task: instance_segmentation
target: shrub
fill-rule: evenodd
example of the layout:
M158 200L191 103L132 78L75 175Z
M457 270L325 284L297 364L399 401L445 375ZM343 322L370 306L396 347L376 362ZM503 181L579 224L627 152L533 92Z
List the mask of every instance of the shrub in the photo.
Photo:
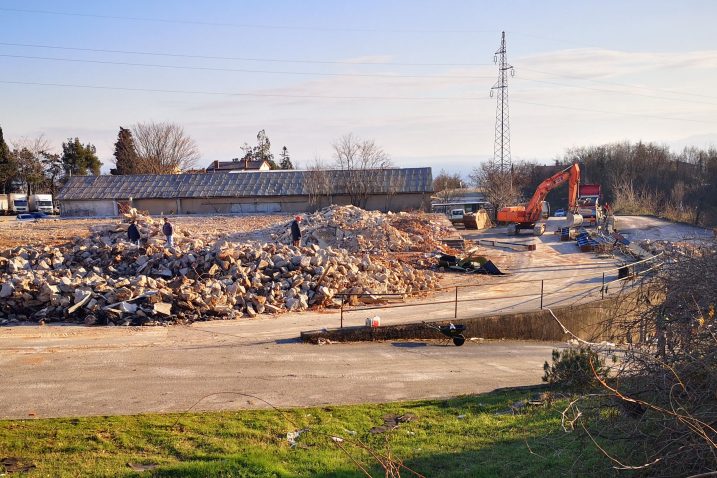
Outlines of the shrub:
M543 381L556 386L576 390L584 390L593 388L599 385L596 374L603 379L607 376L608 370L603 360L598 357L597 353L588 348L582 347L562 350L552 350L552 366L546 361L543 367L544 371Z

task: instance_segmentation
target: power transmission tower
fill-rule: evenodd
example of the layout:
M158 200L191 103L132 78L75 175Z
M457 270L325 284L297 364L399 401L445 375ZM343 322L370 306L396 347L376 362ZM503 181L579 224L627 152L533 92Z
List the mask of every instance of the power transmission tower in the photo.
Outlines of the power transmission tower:
M494 162L499 165L500 173L512 170L511 169L510 136L508 97L508 71L513 77L515 72L512 66L507 63L507 53L505 35L503 30L502 38L499 50L494 53L494 61L499 67L499 78L495 85L491 88L490 96L492 97L495 89L497 92L497 101L494 150Z

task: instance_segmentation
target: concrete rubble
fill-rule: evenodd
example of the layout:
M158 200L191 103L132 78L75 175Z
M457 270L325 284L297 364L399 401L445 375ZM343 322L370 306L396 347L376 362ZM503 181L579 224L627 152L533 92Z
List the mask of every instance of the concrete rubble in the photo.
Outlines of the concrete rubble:
M28 321L44 322L59 321L79 322L89 325L146 325L223 318L227 319L340 306L339 294L364 295L350 298L352 304L380 301L380 294L400 294L408 296L424 293L438 287L438 278L432 271L416 269L409 264L388 258L378 252L437 250L443 225L413 220L409 215L388 215L345 206L328 208L307 216L303 227L307 245L296 248L285 243L284 231L274 230L275 242L232 241L231 236L216 241L175 226L175 248L165 248L160 221L134 213L121 223L91 227L91 235L61 246L17 247L0 252L0 324ZM130 219L136 219L144 240L140 247L127 243L126 235ZM404 230L392 226L403 224Z
M351 252L433 252L443 247L439 239L448 233L452 228L443 216L418 212L412 213L403 212L386 214L376 211L368 211L352 206L334 206L302 217L302 243L308 245L317 245L322 248L330 246L343 248ZM288 242L290 233L287 228L274 229L273 237L282 242Z

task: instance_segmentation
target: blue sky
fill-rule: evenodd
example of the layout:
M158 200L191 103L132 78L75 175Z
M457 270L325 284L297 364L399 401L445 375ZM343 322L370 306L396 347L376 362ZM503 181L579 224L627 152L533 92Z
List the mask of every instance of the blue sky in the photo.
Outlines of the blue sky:
M201 147L203 165L239 155L242 143L254 141L257 130L265 129L277 153L286 144L294 160L305 166L318 157L330 162L332 141L346 133L376 140L400 166L431 166L465 174L492 154L496 101L488 93L498 74L492 62L503 29L507 32L509 59L517 74L509 81L513 160L548 161L575 146L625 140L655 141L676 147L717 145L717 35L713 26L717 5L714 1L603 1L597 2L541 1L484 2L474 1L239 1L108 1L104 2L1 0L0 9L0 123L9 141L43 134L59 149L64 138L77 136L96 145L105 170L109 169L118 127L149 120L179 122Z

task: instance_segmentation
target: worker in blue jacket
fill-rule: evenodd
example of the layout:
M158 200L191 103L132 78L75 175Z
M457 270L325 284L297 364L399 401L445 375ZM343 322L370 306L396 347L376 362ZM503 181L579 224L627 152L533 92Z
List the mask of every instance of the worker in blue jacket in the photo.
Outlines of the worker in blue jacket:
M173 247L173 227L168 218L166 216L164 219L163 229L162 227L163 234L166 236L166 244L169 248Z

